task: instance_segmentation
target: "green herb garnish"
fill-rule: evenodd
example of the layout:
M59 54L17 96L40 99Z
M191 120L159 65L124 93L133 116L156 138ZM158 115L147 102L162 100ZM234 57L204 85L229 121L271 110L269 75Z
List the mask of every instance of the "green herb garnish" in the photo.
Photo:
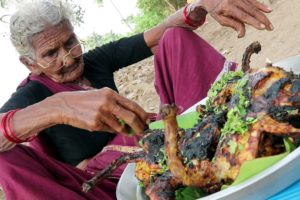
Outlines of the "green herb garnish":
M189 187L180 188L175 191L175 199L178 200L194 200L198 198L204 197L205 195L205 194L201 189L193 187L191 187L187 186Z
M161 168L161 174L162 174L168 170L167 159L166 152L165 154L165 149L163 148L161 148L160 151L163 155L163 158L159 160L159 163L158 163Z
M125 127L128 133L129 136L130 134L130 136L135 134L133 129L127 124L126 124L124 120L120 119L118 119L118 121L120 125Z
M241 71L229 71L231 72L224 73L220 79L214 83L208 92L208 99L206 102L206 109L207 111L210 110L212 103L213 98L215 98L218 94L228 82L228 81L232 80L236 78L240 78L244 76L244 73Z
M228 143L229 147L229 150L231 154L235 154L236 151L238 146L237 143L232 140L231 139Z
M244 77L236 82L232 92L232 96L237 99L237 103L234 106L234 107L229 110L227 114L227 120L224 126L221 130L221 134L224 136L225 134L240 133L242 134L248 131L248 126L253 123L257 121L255 118L249 117L246 118L247 113L247 109L250 105L250 101L249 97L251 96L251 90L247 85L248 81L246 77Z

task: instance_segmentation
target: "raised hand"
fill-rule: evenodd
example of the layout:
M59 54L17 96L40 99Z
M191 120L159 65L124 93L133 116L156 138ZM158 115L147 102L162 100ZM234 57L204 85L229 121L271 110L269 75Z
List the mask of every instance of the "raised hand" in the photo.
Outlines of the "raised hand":
M214 19L222 25L230 27L234 29L238 32L238 37L243 37L246 31L245 28L245 24L250 25L260 30L266 29L269 30L273 30L273 26L269 19L266 17L265 13L268 13L272 11L269 7L260 2L256 0L198 0L193 3L193 6L200 6L204 8Z

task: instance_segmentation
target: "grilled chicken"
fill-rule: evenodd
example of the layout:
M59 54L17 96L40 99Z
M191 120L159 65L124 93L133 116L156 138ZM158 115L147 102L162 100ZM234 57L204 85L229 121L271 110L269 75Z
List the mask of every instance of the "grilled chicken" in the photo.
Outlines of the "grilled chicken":
M164 125L164 130L148 130L140 142L141 148L135 152L125 154L105 169L83 185L84 191L88 191L118 166L127 162L136 162L135 176L144 185L146 193L151 200L167 200L175 198L175 190L187 186L198 187L208 194L218 191L225 184L230 184L237 178L242 164L255 158L279 154L285 151L283 138L287 138L297 145L300 139L299 119L300 97L300 77L291 72L287 72L279 67L270 66L258 69L249 68L251 54L260 51L260 44L256 42L248 47L243 57L242 66L243 71L225 73L222 78L214 84L208 93L208 99L205 105L200 105L196 108L199 113L199 121L193 128L185 130L179 128L176 119L177 105L163 105L160 112Z
M221 97L218 95L212 99L207 110L214 110L213 115L215 120L220 113L226 113L226 119L224 124L214 125L214 121L206 120L212 117L209 111L204 117L205 127L215 127L209 135L216 138L219 136L217 148L213 159L203 157L187 158L191 160L191 165L186 165L186 155L182 153L178 135L185 135L189 135L189 130L184 134L178 127L176 120L176 112L177 110L175 105L166 105L161 109L162 116L165 126L165 143L169 169L176 179L181 181L183 185L199 187L207 191L213 186L214 189L223 184L229 184L235 180L239 173L240 168L243 163L254 159L261 156L278 154L284 150L282 142L272 143L272 136L277 137L300 137L300 129L293 126L293 124L289 123L289 119L299 119L300 98L299 77L278 67L268 67L255 70L249 70L244 76L237 80L226 83L219 94L227 94ZM189 138L190 143L199 144L194 146L203 147L198 143L205 141L194 137ZM199 135L204 137L207 132L202 130ZM198 149L198 153L206 150L205 149Z

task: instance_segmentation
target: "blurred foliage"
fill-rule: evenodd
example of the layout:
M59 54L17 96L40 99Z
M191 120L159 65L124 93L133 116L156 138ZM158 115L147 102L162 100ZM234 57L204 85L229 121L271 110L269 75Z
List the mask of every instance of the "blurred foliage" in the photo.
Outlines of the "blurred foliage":
M74 20L72 21L74 25L79 26L83 23L84 23L83 16L84 18L85 10L79 5L74 3L73 0L66 0L70 5L73 12L74 18Z
M61 0L64 2L68 3L70 7L73 12L73 19L72 21L74 25L79 26L83 23L84 23L83 16L84 18L85 10L78 4L74 3L74 0ZM13 4L17 4L22 3L23 0L0 0L0 7L6 9L7 9ZM5 18L3 17L10 16L10 14L2 14L4 15L0 15L0 21L6 23L8 23L2 19ZM101 4L102 0L101 0L96 0L99 1Z
M0 0L0 7L5 8L7 4L7 0Z
M103 0L96 0L96 3L101 6L103 5Z
M110 32L105 34L106 35L100 35L96 33L95 32L90 35L84 40L84 44L85 50L86 51L93 49L98 46L100 46L109 42L114 41L126 36L127 35L117 34L113 32L111 30Z
M127 24L128 27L131 28L130 24L133 25L134 29L131 34L142 32L158 24L164 20L168 16L172 13L186 4L186 0L137 0L137 8L139 9L139 13L136 15L132 15L125 19L120 15L123 19L123 23ZM112 31L104 35L100 35L96 33L92 33L89 37L86 38L85 42L85 46L87 50L91 49L97 46L100 46L110 41L113 41L125 36L130 35L128 34L123 35L114 33ZM84 22L83 18L86 11L79 5L73 2L75 0L62 0L69 3L74 13L74 17L73 24L79 26ZM5 8L9 7L10 2L7 0L0 0L0 7ZM103 0L94 0L99 6L103 6ZM14 0L16 2L23 0ZM115 5L115 9L119 9L116 7Z
M185 5L186 4L186 0L137 0L137 7L139 10L139 14L132 16L128 17L127 20L131 23L135 25L134 32L136 33L144 31L158 24L164 20L169 15Z

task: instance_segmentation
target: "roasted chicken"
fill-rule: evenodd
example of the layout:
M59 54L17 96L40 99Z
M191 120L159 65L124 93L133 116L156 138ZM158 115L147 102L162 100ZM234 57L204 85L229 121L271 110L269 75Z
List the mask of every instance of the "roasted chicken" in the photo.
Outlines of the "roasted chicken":
M146 189L146 194L152 199L174 199L176 189L188 186L199 188L208 194L219 191L224 184L230 184L237 178L242 164L255 158L275 155L285 151L283 137L297 146L300 136L299 122L300 94L300 76L273 66L257 69L247 67L251 61L243 60L243 66L244 72L240 71L227 73L213 85L208 94L206 105L201 105L196 108L199 113L199 121L193 128L184 130L179 127L176 120L177 105L163 105L160 112L164 125L164 130L148 130L147 134L141 140L141 150L133 153L125 154L105 170L96 175L92 180L86 182L83 187L84 191L90 190L94 185L111 172L112 169L125 162L136 162L136 176ZM247 49L244 59L250 59L250 54L259 51L260 47L259 43L254 43Z

